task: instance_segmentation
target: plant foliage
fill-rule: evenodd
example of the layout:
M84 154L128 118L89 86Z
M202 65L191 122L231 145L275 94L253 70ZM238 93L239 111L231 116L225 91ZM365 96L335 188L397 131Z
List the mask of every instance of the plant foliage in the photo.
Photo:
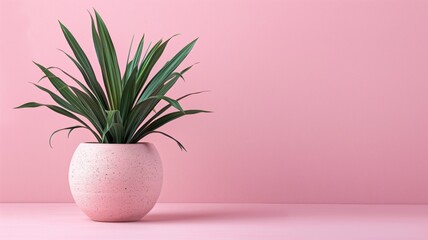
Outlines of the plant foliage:
M45 67L40 64L35 63L44 74L42 78L47 78L57 91L57 94L38 84L33 84L39 89L50 95L56 105L28 102L16 108L25 108L46 107L55 112L77 121L79 125L64 128L54 131L49 140L49 145L53 135L58 132L68 130L70 134L74 129L84 128L90 131L100 143L136 143L148 135L154 133L161 134L175 141L181 149L185 149L181 143L171 136L157 129L169 122L186 115L208 112L203 110L184 110L179 103L180 100L200 92L191 93L177 99L170 98L166 95L174 85L192 65L180 71L176 70L190 52L198 39L191 42L182 49L155 73L150 73L160 58L171 38L165 41L160 40L151 47L147 47L144 55L142 54L145 40L143 35L135 52L131 57L132 41L128 54L125 70L121 73L115 49L108 30L101 16L95 10L95 18L91 15L92 38L101 71L104 87L100 85L89 59L71 32L60 21L60 26L74 56L64 53L74 64L81 73L84 83L60 68L56 67ZM75 82L79 88L69 85L52 71L57 70ZM154 108L161 102L165 102L164 106L157 112ZM175 109L171 113L170 109Z

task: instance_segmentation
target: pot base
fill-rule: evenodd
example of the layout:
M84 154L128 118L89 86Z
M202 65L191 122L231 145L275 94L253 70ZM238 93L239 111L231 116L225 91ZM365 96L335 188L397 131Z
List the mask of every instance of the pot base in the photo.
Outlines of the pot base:
M79 207L91 220L102 222L125 222L138 221L146 215L154 206L156 202L154 201L142 201L138 195L130 195L126 193L120 194L93 194L75 193L77 199L79 199Z

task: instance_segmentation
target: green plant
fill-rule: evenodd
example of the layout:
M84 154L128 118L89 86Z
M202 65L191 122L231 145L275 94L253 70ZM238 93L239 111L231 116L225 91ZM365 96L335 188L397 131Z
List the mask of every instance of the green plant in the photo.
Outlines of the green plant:
M140 41L134 55L130 60L132 41L129 49L125 72L121 74L114 46L106 26L100 15L95 10L95 21L91 13L92 37L102 75L105 91L100 85L88 58L70 31L60 22L61 29L73 53L74 57L63 51L66 55L76 66L82 75L86 85L59 67L45 67L35 62L44 74L42 78L47 78L59 93L59 95L35 83L34 86L50 95L57 105L43 104L31 102L26 103L16 108L32 108L44 106L57 113L77 121L80 125L63 128L53 132L49 139L50 146L52 136L60 131L68 130L70 134L74 129L81 128L88 129L100 143L136 143L146 136L153 133L159 133L174 140L182 150L186 150L181 143L171 136L156 129L169 122L186 115L208 112L203 110L183 110L178 101L187 97L201 92L191 93L174 100L166 95L174 85L192 66L186 68L180 71L176 70L192 49L197 39L185 46L156 73L149 79L151 71L163 53L171 38L165 41L160 40L152 47L148 46L143 56L144 34ZM76 83L80 88L69 85L50 70L54 69L61 72ZM161 100L167 103L158 111L154 110ZM167 113L167 110L172 107L178 110ZM85 122L81 117L86 118Z

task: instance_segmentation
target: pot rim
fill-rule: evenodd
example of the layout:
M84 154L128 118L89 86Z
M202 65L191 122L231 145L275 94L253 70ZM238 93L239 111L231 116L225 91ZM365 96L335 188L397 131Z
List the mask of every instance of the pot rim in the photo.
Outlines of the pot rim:
M130 145L128 146L135 145L154 145L153 143L149 142L145 142L129 143L107 143L91 142L82 142L78 144L85 145L106 145L104 146L113 145Z

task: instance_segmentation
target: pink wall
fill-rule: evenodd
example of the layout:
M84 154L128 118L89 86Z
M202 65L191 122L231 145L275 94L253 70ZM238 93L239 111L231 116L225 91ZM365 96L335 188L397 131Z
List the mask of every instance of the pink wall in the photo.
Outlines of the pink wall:
M185 102L185 107L202 107L213 110L215 114L194 116L174 122L164 129L184 142L190 152L180 152L173 142L161 137L150 138L158 147L165 164L165 182L160 201L166 202L209 202L346 203L428 203L428 1L362 1L358 0L254 1L116 1L2 1L0 8L0 202L39 202L72 201L67 182L68 163L72 153L79 142L92 140L89 134L76 131L68 141L64 133L56 136L53 149L49 148L47 141L51 131L73 123L46 110L11 110L15 105L32 100L49 102L48 98L26 82L38 80L41 74L30 61L35 60L47 65L57 65L72 69L72 65L56 48L68 49L56 21L60 19L76 34L94 60L87 9L94 7L100 11L109 26L123 63L133 32L138 37L145 32L152 41L181 32L167 52L172 53L198 35L201 39L186 63L201 62L173 92L173 97L192 91L211 89L211 93L195 97Z

